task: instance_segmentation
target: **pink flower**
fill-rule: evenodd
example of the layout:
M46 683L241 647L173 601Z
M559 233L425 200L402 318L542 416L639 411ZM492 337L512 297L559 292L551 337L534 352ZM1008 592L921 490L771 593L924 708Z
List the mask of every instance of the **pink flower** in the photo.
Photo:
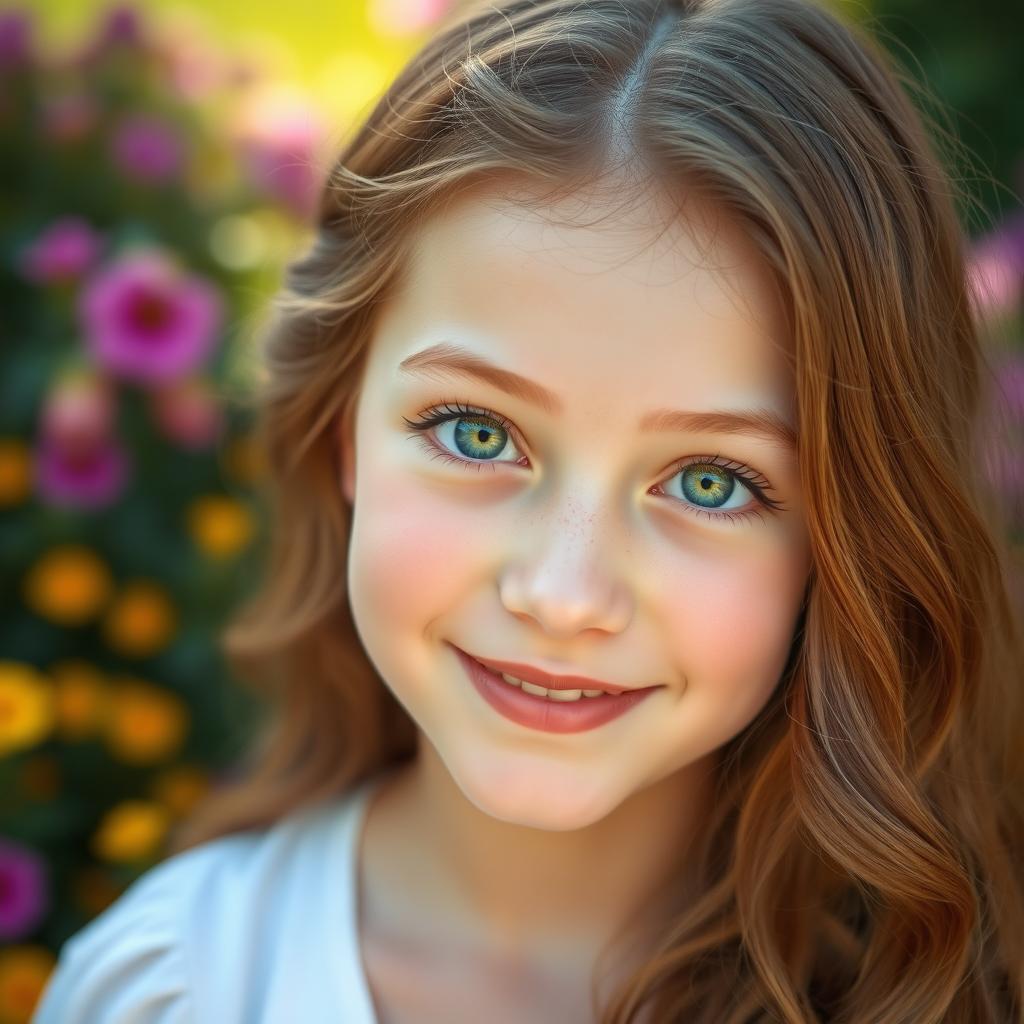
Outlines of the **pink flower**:
M46 397L41 414L41 430L47 441L69 458L85 458L105 444L113 432L115 407L111 387L105 379L89 373L77 373L62 378Z
M163 120L147 114L138 114L125 117L115 130L111 142L111 156L118 169L129 178L148 183L164 181L174 176L179 170L183 161L184 151L180 136L174 128Z
M368 11L368 18L373 30L383 35L398 35L418 32L436 23L453 5L452 0L370 0Z
M295 216L304 220L311 216L316 206L322 174L316 163L317 148L323 134L322 118L308 105L294 96L256 96L242 116L244 124L240 134L242 163L248 178L255 188L282 204Z
M8 941L18 939L32 933L48 911L50 903L46 872L42 860L36 852L29 847L0 837L0 940Z
M199 376L182 380L152 393L151 408L153 417L165 436L187 449L200 449L211 446L220 436L224 425L223 411L216 393L208 379Z
M78 277L93 264L101 249L101 238L84 219L76 216L68 216L55 221L21 254L21 268L25 277L40 284L71 280Z
M109 438L98 446L80 453L65 450L44 436L36 450L36 485L38 493L44 502L52 505L96 509L110 505L120 496L127 482L130 466L128 456L115 439Z
M81 297L80 312L87 344L98 364L117 375L143 383L156 383L173 379L193 371L209 357L215 345L222 321L222 300L212 285L200 276L187 276L161 254L155 251L128 256L100 271L88 284Z
M970 289L976 310L985 318L997 316L1015 310L1024 295L1024 213L1017 213L997 230L975 242L969 255L968 268Z

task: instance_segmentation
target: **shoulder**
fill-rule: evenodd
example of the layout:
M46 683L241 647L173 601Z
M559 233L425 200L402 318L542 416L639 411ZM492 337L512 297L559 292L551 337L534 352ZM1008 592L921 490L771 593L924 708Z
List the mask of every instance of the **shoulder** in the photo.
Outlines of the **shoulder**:
M267 830L224 836L170 857L140 876L114 903L66 942L31 1024L190 1024L208 1020L245 1019L244 1008L254 1000L252 986L262 984L273 955L260 946L279 934L296 905L310 905L314 894L302 890L316 884L315 864L329 852L332 828L337 822L337 805L293 813Z

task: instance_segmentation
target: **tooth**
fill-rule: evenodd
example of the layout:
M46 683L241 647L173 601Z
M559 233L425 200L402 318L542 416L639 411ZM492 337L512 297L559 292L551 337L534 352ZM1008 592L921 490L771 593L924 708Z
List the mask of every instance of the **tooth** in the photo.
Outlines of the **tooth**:
M512 676L502 672L502 678L509 684L517 687L521 686L521 681Z
M549 692L546 688L524 681L522 681L521 686L524 691L539 696L547 696Z
M548 698L557 701L561 701L565 702L579 700L583 692L577 688L572 690L551 690L547 691Z
M587 690L589 689L585 689L581 691L585 697L595 697L600 696L605 692L599 689Z

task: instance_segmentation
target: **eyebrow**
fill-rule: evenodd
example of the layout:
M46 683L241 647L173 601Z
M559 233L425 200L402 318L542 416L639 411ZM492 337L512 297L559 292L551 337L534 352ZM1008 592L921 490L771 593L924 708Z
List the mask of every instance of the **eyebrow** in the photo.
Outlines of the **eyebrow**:
M466 378L487 383L553 415L561 414L563 407L557 396L545 387L517 373L497 366L478 354L453 344L442 342L409 356L400 363L399 368L403 373L425 377ZM798 438L795 429L782 417L770 409L740 410L685 411L662 408L647 413L639 422L639 430L644 433L671 431L698 433L745 434L768 439L783 448L796 450Z

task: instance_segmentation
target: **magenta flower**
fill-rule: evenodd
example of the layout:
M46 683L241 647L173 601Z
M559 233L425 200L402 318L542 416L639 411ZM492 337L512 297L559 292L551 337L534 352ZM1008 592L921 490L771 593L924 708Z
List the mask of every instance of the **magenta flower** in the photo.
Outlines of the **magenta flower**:
M19 69L31 65L33 57L33 22L26 12L18 10L0 11L0 72Z
M114 502L124 490L129 474L130 464L127 454L113 438L106 439L103 443L81 452L66 450L50 439L43 437L36 451L36 489L41 499L49 505L91 509L102 508Z
M8 941L22 938L32 933L49 910L49 892L47 876L42 859L28 846L0 838L0 940Z
M165 382L193 371L210 355L218 336L222 318L222 300L212 285L200 276L187 276L156 251L128 256L100 271L87 285L80 300L80 314L88 346L98 364L117 375L143 383Z
M317 163L317 149L324 132L320 115L303 101L285 96L256 96L243 116L244 124L240 134L240 147L243 167L249 180L254 187L282 205L298 218L306 219L315 211L322 175Z
M96 233L84 219L74 216L69 216L54 221L21 255L21 269L26 278L38 283L52 283L75 279L91 266L99 254L102 243L101 236Z
M183 162L184 150L181 138L176 130L164 120L147 114L136 114L125 117L115 129L111 142L111 158L120 171L126 176L141 182L152 183L169 180L178 172Z

